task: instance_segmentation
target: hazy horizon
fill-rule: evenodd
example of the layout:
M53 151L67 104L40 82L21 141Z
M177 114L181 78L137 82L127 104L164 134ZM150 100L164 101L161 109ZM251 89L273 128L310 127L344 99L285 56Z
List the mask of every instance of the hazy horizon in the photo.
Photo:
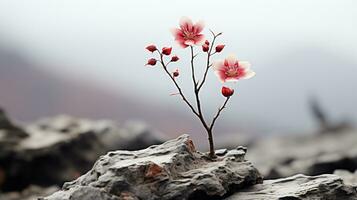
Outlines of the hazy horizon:
M227 45L222 54L216 57L220 60L233 51L240 59L250 61L258 75L253 79L240 82L234 86L238 95L229 103L231 108L226 111L222 120L234 123L262 124L278 130L312 130L315 124L310 116L307 103L310 96L316 96L333 119L349 118L357 122L357 111L354 107L357 97L353 92L357 85L357 81L354 77L357 71L357 37L357 30L354 25L354 21L357 17L357 3L351 0L347 1L291 1L275 0L267 2L263 1L222 1L218 4L214 1L104 1L42 1L36 0L31 2L3 0L0 3L0 45L14 48L46 70L64 76L71 75L80 79L86 79L132 98L145 99L149 102L169 104L184 112L189 112L178 98L168 95L175 91L165 75L157 68L149 69L143 66L150 54L143 49L147 44L154 43L160 46L165 45L173 46L175 52L184 59L188 52L177 47L168 29L177 26L180 16L189 16L195 21L202 19L206 22L206 27L224 34L218 42ZM214 112L222 100L219 90L221 86L214 75L210 74L209 83L204 89L203 97L209 112ZM183 81L185 89L191 93L190 81ZM184 66L180 66L183 75L189 72ZM185 66L186 60L179 64Z

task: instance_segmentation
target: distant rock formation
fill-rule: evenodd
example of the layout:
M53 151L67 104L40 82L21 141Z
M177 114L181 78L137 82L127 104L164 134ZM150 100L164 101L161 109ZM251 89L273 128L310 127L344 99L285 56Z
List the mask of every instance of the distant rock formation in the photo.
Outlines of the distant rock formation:
M73 180L88 171L99 156L110 150L129 148L133 150L144 148L150 145L163 142L159 135L141 123L132 123L119 127L110 121L96 121L65 116L60 116L44 119L24 127L20 127L13 124L8 118L2 110L0 113L0 191L20 191L31 185L37 185L45 187L55 185L61 186L66 181Z
M346 185L341 178L335 175L330 175L308 176L303 175L299 174L290 177L273 180L267 180L262 184L255 185L242 191L240 191L232 195L224 200L357 200L357 188L350 185Z
M291 135L271 137L254 142L250 147L248 157L266 178L280 178L294 175L299 173L309 175L331 174L338 169L344 169L350 171L355 171L357 168L357 130L347 130L339 132L339 134L329 134Z
M179 200L192 199L208 199L222 197L241 188L245 188L262 182L262 178L254 166L243 158L247 150L243 146L231 151L223 150L217 151L218 158L214 160L209 159L206 154L201 153L196 150L194 145L187 135L183 135L178 138L156 146L152 146L146 149L138 151L116 151L110 152L98 160L90 171L76 180L65 184L62 190L44 199L49 200L108 200L129 199L166 200L175 199Z

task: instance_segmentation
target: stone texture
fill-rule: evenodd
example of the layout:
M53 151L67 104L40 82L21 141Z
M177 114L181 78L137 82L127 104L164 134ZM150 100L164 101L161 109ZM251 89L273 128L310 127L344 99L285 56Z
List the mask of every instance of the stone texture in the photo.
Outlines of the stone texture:
M20 192L16 192L16 191L3 194L0 195L0 200L36 200L40 197L46 196L51 194L59 190L59 188L55 186L50 187L46 188L38 187L40 186L34 186L32 185Z
M238 192L226 198L225 200L356 200L357 196L356 187L344 184L341 178L335 175L330 175L308 176L303 175L299 174L290 177L273 180L267 180L262 184L258 184L251 187Z
M187 135L183 135L178 138L159 145L152 146L146 149L137 151L112 151L101 157L90 171L76 180L75 181L64 184L63 189L44 199L47 200L89 200L93 199L98 200L141 199L150 200L161 199L159 200L172 199L182 200L189 199L205 199L222 197L240 188L244 188L261 182L262 178L259 173L252 165L252 164L244 159L246 149L242 147L228 151L220 151L220 156L216 159L211 159L205 154L196 151L193 143Z
M22 127L16 125L9 120L4 111L0 109L0 191L20 191L31 185L39 185L45 187L55 185L61 186L66 181L74 180L75 179L89 170L98 158L109 150L130 148L131 149L141 149L150 145L160 143L162 139L157 137L156 133L143 124L136 122L125 124L119 128L113 121L103 120L97 121L72 117L64 115L50 118L46 118Z
M357 171L356 171L353 173L350 172L346 170L337 170L333 173L336 175L342 178L345 184L353 186L353 187L357 187Z
M249 153L247 159L253 163L265 177L269 179L285 177L300 173L308 175L331 174L337 169L345 169L349 171L353 171L357 169L357 130L349 130L341 132L328 134L317 134L294 136L281 136L258 140L249 146Z

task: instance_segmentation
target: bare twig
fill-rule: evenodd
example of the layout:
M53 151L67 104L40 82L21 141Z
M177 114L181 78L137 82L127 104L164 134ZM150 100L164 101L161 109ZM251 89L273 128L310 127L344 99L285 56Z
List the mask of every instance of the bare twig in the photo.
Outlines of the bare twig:
M167 68L167 64L166 66L163 59L163 56L161 52L157 50L157 52L158 52L160 56L160 60L159 60L163 68L166 73L171 79L178 90L179 93L183 100L189 107L196 116L199 117L199 115L197 111L195 109L187 99L183 93L181 88L180 87L177 82L168 70Z
M212 130L214 125L220 114L225 107L230 98L231 97L227 97L223 104L218 110L211 123L210 128Z
M206 69L205 70L202 81L198 87L198 92L201 89L204 84L206 80L207 75L209 68L213 65L210 62L210 57L216 53L217 52L212 53L212 50L214 46L215 41L218 36L222 34L222 33L217 34L217 36L211 29L210 32L211 32L213 36L213 40L212 41L208 52L207 53Z

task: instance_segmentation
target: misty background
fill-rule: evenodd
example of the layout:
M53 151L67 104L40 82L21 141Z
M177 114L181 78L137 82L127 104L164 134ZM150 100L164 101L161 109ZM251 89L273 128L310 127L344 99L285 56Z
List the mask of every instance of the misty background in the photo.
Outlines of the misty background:
M347 119L356 124L357 119L356 101L357 71L357 31L356 27L357 11L357 1L320 0L310 1L306 0L292 1L281 0L263 1L256 0L246 1L191 1L187 0L175 1L145 1L133 0L129 1L45 0L22 1L18 0L0 0L0 106L4 107L12 117L21 122L33 121L39 118L64 113L80 117L113 119L120 123L127 120L143 120L170 137L190 132L194 137L206 137L199 123L179 97L168 95L176 90L159 67L151 68L143 66L151 55L144 49L146 45L153 43L159 46L174 46L173 53L178 55L181 59L173 68L179 67L181 73L180 82L188 95L192 93L188 62L189 50L180 48L175 43L169 29L177 26L181 16L190 16L194 21L203 20L207 23L204 33L210 38L208 27L216 32L224 32L217 42L226 46L222 53L213 58L222 59L230 53L236 54L239 59L250 61L253 69L257 74L255 78L228 85L235 88L236 92L217 124L216 135L221 134L236 133L256 135L302 133L313 131L317 128L309 109L309 99L316 97L333 121ZM207 117L212 116L224 99L220 93L221 84L211 72L203 89L202 98ZM195 68L204 67L203 59L198 60Z

